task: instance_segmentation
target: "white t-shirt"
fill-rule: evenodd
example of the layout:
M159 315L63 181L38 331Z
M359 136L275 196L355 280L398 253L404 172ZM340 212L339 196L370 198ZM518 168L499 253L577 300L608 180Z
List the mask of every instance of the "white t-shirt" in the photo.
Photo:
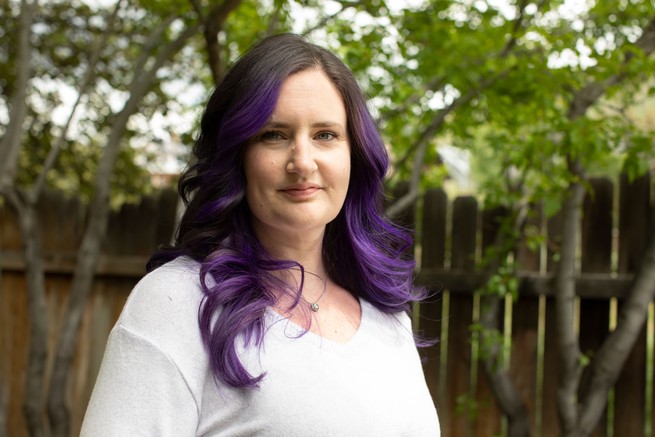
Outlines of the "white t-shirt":
M252 375L266 374L258 390L236 389L216 382L212 375L198 325L198 309L203 296L199 283L198 264L187 258L179 258L146 275L133 290L116 325L111 332L101 367L82 427L81 436L332 436L440 436L436 409L428 391L411 332L410 321L406 314L387 315L360 298L362 317L359 329L347 343L338 343L309 332L301 336L301 328L270 309L266 315L266 331L262 348L245 348L237 341L240 359Z

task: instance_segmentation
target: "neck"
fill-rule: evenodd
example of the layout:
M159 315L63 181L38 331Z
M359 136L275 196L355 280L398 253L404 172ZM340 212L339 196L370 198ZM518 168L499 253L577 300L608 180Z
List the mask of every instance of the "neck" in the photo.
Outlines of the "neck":
M291 260L297 262L304 268L306 272L310 272L322 278L326 278L326 270L324 266L322 250L324 231L313 233L298 232L294 234L287 233L283 234L256 228L255 231L260 243L269 255L275 259L284 260Z
M301 298L310 309L318 312L318 304L322 303L322 299L330 285L330 280L323 262L322 248L324 231L313 233L309 232L281 233L255 227L256 233L261 245L271 257L281 260L291 260L300 264L304 271L304 278L299 268L276 272L274 274L293 287L298 287L303 281L303 288ZM290 296L279 295L281 310L286 310L293 304Z

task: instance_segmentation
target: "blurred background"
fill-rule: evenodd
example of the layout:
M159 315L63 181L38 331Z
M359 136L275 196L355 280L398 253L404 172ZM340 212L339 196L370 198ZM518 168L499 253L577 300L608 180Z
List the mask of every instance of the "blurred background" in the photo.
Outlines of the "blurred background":
M181 209L174 185L188 160L203 106L213 87L240 53L265 35L293 31L337 53L353 71L367 95L393 162L388 179L388 216L415 231L416 282L434 292L428 302L413 309L416 330L440 342L422 350L427 381L439 411L444 436L653 436L655 252L652 173L655 167L655 4L649 0L308 0L0 0L0 436L77 436L110 331L132 287L145 272L145 262L156 248L171 241Z

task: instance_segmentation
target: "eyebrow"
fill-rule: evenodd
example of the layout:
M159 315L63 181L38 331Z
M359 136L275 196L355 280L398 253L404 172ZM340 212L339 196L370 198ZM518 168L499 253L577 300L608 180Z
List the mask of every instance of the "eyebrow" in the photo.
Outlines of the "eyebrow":
M316 128L331 128L338 127L344 129L340 122L332 121L322 121L320 122L312 123L311 127ZM266 128L278 128L282 129L284 128L288 128L292 125L289 123L273 121L269 121L263 126Z

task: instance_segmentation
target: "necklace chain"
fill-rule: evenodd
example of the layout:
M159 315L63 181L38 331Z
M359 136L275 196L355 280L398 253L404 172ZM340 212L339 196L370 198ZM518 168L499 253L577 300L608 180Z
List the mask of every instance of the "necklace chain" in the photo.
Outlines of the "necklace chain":
M311 272L306 272L309 274L316 277L322 281L323 283L323 289L318 297L314 302L311 302L307 301L301 294L301 299L307 303L309 304L310 308L313 312L318 312L320 308L319 303L319 302L325 293L327 288L327 276L326 278L322 278L316 274L315 274Z

